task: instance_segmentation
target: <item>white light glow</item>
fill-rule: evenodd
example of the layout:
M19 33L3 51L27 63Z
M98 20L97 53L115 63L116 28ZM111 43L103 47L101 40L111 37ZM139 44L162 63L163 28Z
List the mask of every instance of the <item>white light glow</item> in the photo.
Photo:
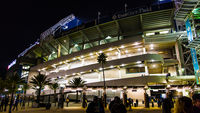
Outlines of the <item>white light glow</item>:
M116 56L118 53L119 52L115 52Z
M123 44L120 48L124 48Z
M114 68L113 64L112 66L111 64L110 68Z
M151 47L150 50L151 48L151 50L155 48Z
M154 45L152 44L150 44L150 47L154 47Z
M125 66L125 64L121 64L121 66Z
M109 48L109 51L112 51L113 49L114 48Z
M77 45L76 43L74 47L78 47L78 43Z
M141 61L138 61L136 62L137 64L142 63Z
M76 58L73 58L73 60L76 60Z
M155 35L155 33L146 33L146 37L147 36Z
M128 50L125 50L125 53L128 53Z
M71 75L76 75L76 73L74 73Z
M104 53L101 51L97 52L100 53Z
M94 55L92 54L94 53L90 53L90 56Z
M151 62L152 62L156 61L152 59Z
M137 42L133 43L135 44L131 44L135 46L141 44Z
M154 68L157 66L155 64L151 66Z
M81 56L82 59L84 56Z
M111 36L107 36L106 39L111 39L112 37Z
M138 51L141 51L143 49L139 48L138 47Z
M161 31L160 34L165 34L169 33L169 31Z
M137 66L142 67L143 67L143 64L141 64Z
M102 68L99 68L99 70L102 70Z
M111 54L107 53L105 54L108 56Z

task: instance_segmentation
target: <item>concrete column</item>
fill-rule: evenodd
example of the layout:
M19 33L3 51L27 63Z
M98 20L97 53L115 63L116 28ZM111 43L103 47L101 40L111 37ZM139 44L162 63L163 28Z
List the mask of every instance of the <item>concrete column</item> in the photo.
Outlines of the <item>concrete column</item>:
M143 48L143 54L146 54L146 48Z
M59 43L57 53L57 57L60 57L61 55L61 47Z
M119 78L123 78L122 77L121 69L118 69Z
M147 61L144 61L145 69L145 75L149 75L148 66L147 65Z
M98 77L99 81L102 81L103 80L101 76L100 72L96 72L98 73Z

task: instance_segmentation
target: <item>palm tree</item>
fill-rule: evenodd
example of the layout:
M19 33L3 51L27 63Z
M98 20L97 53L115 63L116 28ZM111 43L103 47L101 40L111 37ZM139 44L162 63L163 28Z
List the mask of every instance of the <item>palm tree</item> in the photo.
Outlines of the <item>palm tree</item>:
M23 86L22 91L23 89L24 96L23 101L23 105L22 105L25 109L25 103L26 95L26 91L31 87L26 83L24 83Z
M71 85L77 88L78 87L83 87L85 82L86 81L83 81L79 76L78 78L74 78L68 83ZM78 101L78 90L76 90L76 104Z
M106 64L107 56L103 53L101 53L98 57L97 61L98 59L98 63L100 63L102 67L103 74L104 88L104 104L106 108L106 87L105 80L104 67L105 62Z
M40 95L42 88L43 90L45 86L50 84L50 78L46 78L48 77L40 73L39 74L33 77L32 76L30 83L34 86L32 88L38 91L37 98L38 107L39 107L40 101Z
M59 84L57 83L52 83L49 85L50 89L54 90L54 97L55 107L56 105L56 91L59 87Z
M8 87L10 94L11 92L11 98L9 110L9 113L11 113L11 109L13 104L13 98L14 94L17 90L17 86L22 84L25 83L25 80L18 75L18 73L13 73L13 74L11 77L10 75L8 79L7 80L7 84L8 82L7 89Z

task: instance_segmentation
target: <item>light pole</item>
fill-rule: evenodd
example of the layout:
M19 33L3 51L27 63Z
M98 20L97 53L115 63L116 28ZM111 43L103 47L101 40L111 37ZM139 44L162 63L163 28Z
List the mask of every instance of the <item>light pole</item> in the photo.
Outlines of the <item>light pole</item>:
M61 96L59 100L60 106L62 109L64 105L63 106L64 102L64 86L62 85L60 85L60 90ZM58 106L59 108L59 105Z
M88 86L84 85L83 90L83 96L82 103L82 107L85 108L87 103L86 100L86 93L87 87Z
M127 106L127 86L124 86L123 89L123 102L126 108Z
M149 97L146 91L148 88L148 86L146 84L144 87L145 92L144 95L144 99L145 103L144 101L145 105L145 108L149 108Z

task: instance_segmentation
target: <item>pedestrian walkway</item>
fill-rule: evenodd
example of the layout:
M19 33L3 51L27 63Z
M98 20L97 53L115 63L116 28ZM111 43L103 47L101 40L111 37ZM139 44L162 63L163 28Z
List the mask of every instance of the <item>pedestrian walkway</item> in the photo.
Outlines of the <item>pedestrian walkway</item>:
M70 102L69 105L69 107L66 107L66 104L65 104L63 109L58 109L57 106L56 108L54 102L51 106L51 108L52 109L48 110L47 111L45 107L39 108L32 108L30 104L30 107L28 107L27 104L25 109L20 109L20 106L19 108L18 106L19 110L17 111L12 111L12 113L86 113L86 108L82 108L81 105L81 103ZM128 113L161 113L161 108L155 107L146 108L142 107L132 107L131 112L128 107L127 112ZM108 109L105 109L105 113L110 113ZM3 113L7 113L8 111L6 112L1 112Z

